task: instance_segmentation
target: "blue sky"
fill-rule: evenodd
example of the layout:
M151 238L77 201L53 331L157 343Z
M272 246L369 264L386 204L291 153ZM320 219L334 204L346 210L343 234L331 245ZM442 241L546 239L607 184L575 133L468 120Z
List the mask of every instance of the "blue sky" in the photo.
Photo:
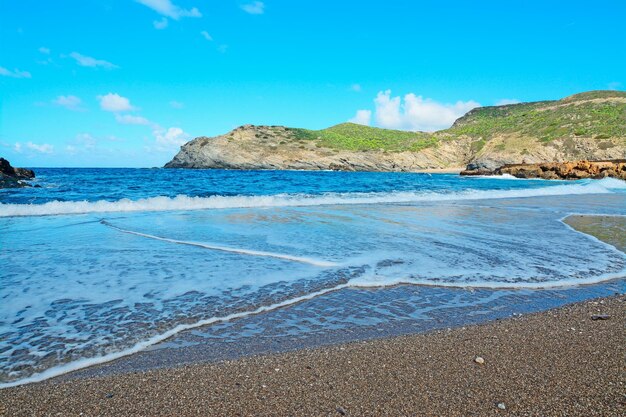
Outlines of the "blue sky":
M275 124L319 129L350 120L370 125L411 130L433 130L447 127L455 118L475 106L508 102L553 99L592 89L626 89L626 1L572 1L322 1L309 2L282 0L251 1L211 0L0 0L0 154L18 166L161 166L173 156L182 142L195 137L220 135L241 124Z

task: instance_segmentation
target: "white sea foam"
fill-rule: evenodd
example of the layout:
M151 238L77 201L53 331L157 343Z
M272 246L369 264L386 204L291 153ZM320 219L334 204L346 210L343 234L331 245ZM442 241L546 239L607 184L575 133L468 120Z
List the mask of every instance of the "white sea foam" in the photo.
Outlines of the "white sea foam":
M267 312L292 305L333 292L347 288L359 288L388 287L402 284L445 287L471 288L512 289L522 288L529 289L549 289L597 283L613 279L625 277L626 271L623 271L619 274L610 274L602 275L586 280L581 279L575 280L535 283L508 283L478 282L466 285L450 283L437 283L399 278L390 278L373 275L354 278L348 282L266 306L262 306L254 310L235 313L220 317L214 317L187 324L180 324L167 331L140 342L130 348L93 358L84 358L50 368L44 371L19 380L4 383L0 383L0 389L38 382L92 366L108 362L140 352L181 332L192 329L217 323L229 321Z
M44 380L59 375L133 354L185 330L244 317L291 305L349 287L386 287L405 283L430 286L513 288L551 288L594 283L625 276L626 272L620 270L622 254L617 253L614 248L592 238L595 244L588 247L579 244L569 233L562 237L555 228L548 229L546 241L539 245L532 245L535 229L551 226L543 216L526 216L517 223L513 222L518 216L513 214L505 218L505 222L493 222L485 229L484 218L475 225L470 222L465 226L463 235L450 235L448 227L455 229L455 216L442 215L423 218L402 212L389 214L395 222L401 223L403 230L413 233L404 240L401 232L397 234L398 242L394 245L387 241L387 235L372 234L371 240L364 240L364 246L376 248L389 246L389 255L381 256L368 250L363 253L363 259L341 261L343 265L376 265L378 260L406 258L407 263L395 267L373 268L371 275L353 279L347 283L262 307L225 316L218 316L192 323L179 325L166 332L138 342L128 349L92 358L86 358L60 365L20 380L0 384L0 388ZM532 189L492 191L473 190L447 194L430 192L416 193L331 194L320 196L284 195L261 197L159 197L136 201L47 203L42 205L0 205L0 216L26 216L117 211L151 211L254 207L314 206L328 204L356 204L459 200L609 193L626 189L626 183L618 180L607 179L598 181L580 181ZM322 266L332 266L325 261L283 254L242 249L187 240L178 240L124 229L119 230L147 238L256 256L267 256ZM124 271L124 287L91 292L107 296L102 302L118 298L116 290L132 305L136 296L157 288L154 277L143 281L144 274ZM297 242L316 242L320 253L334 259L344 259L347 252L336 242L341 242L341 227L313 229L308 241L297 233ZM154 301L167 300L177 294L183 294L190 288L211 295L214 287L219 289L222 283L188 275L178 281L164 281L174 294L163 292ZM420 250L420 238L425 239L430 232L421 231L425 225L430 230L439 230L437 250ZM536 264L561 272L561 276L551 281L545 279L551 275L547 271L540 282L530 280ZM469 274L474 264L481 274L473 280L453 279L459 272L441 266L451 265ZM66 277L66 266L60 266L57 274L46 278L51 284L66 286L66 281L55 279L56 275ZM23 219L15 222L29 224L36 221L60 223L72 220L59 217L52 219ZM55 248L61 243L78 237L69 235L58 241L46 234L41 241L52 241ZM100 259L110 259L112 251L98 257L98 263L85 264L77 257L80 266L95 265L94 270L99 270ZM39 293L31 292L11 299L37 298L46 287L38 284ZM332 244L326 247L320 236L329 232L336 233L337 239L328 239ZM80 295L61 291L56 298L79 299ZM141 251L139 255L129 255L130 262L121 262L125 269L146 252ZM281 229L280 238L289 243L296 238L284 234L288 229ZM366 221L372 221L372 214L379 214L376 207L370 207ZM489 263L489 255L497 255L502 264ZM612 271L606 274L588 274L590 269ZM489 276L497 276L518 281L489 280ZM464 253L464 245L471 244L476 251ZM77 286L71 290L77 293L91 287ZM41 297L39 308L47 308L45 297ZM32 317L38 317L36 306L30 310ZM371 225L374 230L377 223L365 223L364 231ZM520 253L514 249L522 245L526 249ZM418 276L419 271L422 278L410 279L408 275ZM145 230L145 224L140 224L136 230ZM309 267L294 264L292 269ZM381 206L381 212L394 212ZM260 258L241 258L258 262ZM385 230L391 228L390 223L384 223ZM349 247L353 250L354 242L349 240ZM55 259L52 251L47 259ZM108 281L108 277L100 277L102 282ZM465 241L469 236L474 240L469 243ZM142 240L129 239L133 244ZM89 285L101 285L90 280ZM124 292L136 285L136 290ZM13 311L20 311L17 303ZM159 233L165 233L165 229L159 228ZM187 263L185 257L180 265ZM93 228L98 233L98 224Z
M85 358L61 365L50 368L44 371L19 380L4 383L0 383L0 389L12 387L41 381L91 366L104 363L142 351L148 347L165 340L183 331L192 329L221 322L226 322L232 320L266 312L291 305L323 295L350 286L347 283L338 285L334 287L321 290L273 304L260 307L251 311L245 311L220 317L214 317L189 324L181 324L165 332L138 343L131 348L105 355L92 358Z
M321 195L286 194L264 196L227 196L193 197L181 195L172 198L163 196L135 200L125 199L114 201L54 201L41 204L0 204L0 217L55 215L121 212L142 212L239 208L284 207L365 204L398 203L494 199L585 194L603 194L626 189L626 182L610 178L599 180L585 180L570 184L563 184L538 188L503 190L466 190L449 193L427 192L354 193L329 193Z
M281 259L308 264L321 267L330 267L338 265L332 262L304 257L300 257L291 255L271 252L252 250L240 248L236 248L200 242L179 240L152 235L125 229L118 227L106 221L102 220L101 223L105 225L121 232L147 238L162 241L178 244L200 247L206 249L255 256L268 257Z
M465 177L468 179L484 179L499 180L497 179L506 180L532 181L538 181L553 182L556 180L547 180L540 178L519 178L514 176L510 174L502 174L498 175L477 175ZM564 181L569 181L567 180L561 180Z
M465 283L459 282L446 282L440 281L436 282L426 279L415 279L399 277L369 276L365 276L353 279L349 283L352 288L381 288L399 285L415 285L431 287L461 288L476 289L480 288L497 289L551 289L573 287L584 285L590 285L617 279L622 279L626 277L626 268L618 273L604 274L585 279L565 279L554 281L532 282L478 281Z

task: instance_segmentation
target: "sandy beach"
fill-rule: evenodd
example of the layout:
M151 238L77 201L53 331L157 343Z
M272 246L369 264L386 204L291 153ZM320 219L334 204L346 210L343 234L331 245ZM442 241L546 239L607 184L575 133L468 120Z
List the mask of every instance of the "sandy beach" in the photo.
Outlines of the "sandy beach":
M49 381L0 391L1 415L363 415L414 415L437 416L486 415L621 416L626 406L624 358L626 351L624 323L626 319L626 296L617 296L587 301L544 312L478 325L423 334L272 355L260 356L225 362L66 381ZM483 364L475 362L477 357L485 359Z
M64 1L0 1L0 231L0 416L239 416L626 417L626 55L614 52L623 49L626 0L590 7L586 3L514 2L296 2L284 0L204 1L200 0Z

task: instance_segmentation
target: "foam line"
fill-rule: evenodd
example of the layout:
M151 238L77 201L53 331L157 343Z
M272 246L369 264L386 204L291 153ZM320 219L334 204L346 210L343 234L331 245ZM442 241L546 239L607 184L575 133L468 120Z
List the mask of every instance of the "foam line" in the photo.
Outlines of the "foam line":
M183 331L221 322L225 322L267 312L289 306L333 292L347 288L377 288L401 285L413 285L434 287L506 289L551 289L593 284L616 279L621 279L625 277L626 271L616 274L605 274L587 280L581 279L574 280L537 283L498 283L478 282L470 284L442 283L402 279L388 279L376 282L363 278L354 278L347 282L333 287L321 290L273 304L260 307L254 310L241 312L219 317L214 317L189 324L180 324L165 332L138 343L132 347L118 352L92 358L86 358L50 368L44 371L16 381L0 383L0 389L18 386L42 381L84 368L108 362L137 353L151 346L161 342Z
M151 239L172 243L199 247L211 250L254 256L269 257L307 264L320 267L330 267L337 266L337 264L332 262L277 253L244 249L227 247L199 242L178 240L174 239L161 237L125 229L116 226L105 220L101 220L100 223L121 232Z
M114 212L147 212L164 211L272 207L305 207L309 206L427 202L495 199L545 196L612 193L616 190L626 190L626 182L611 178L607 178L600 180L583 180L572 183L549 186L539 188L502 190L479 190L471 189L448 193L427 191L370 193L330 193L319 195L283 194L264 196L224 196L196 197L181 195L174 197L160 196L135 200L125 199L114 201L52 201L41 204L0 204L0 217L56 215Z
M140 352L148 347L163 341L183 331L192 329L221 322L225 322L274 310L288 306L348 287L349 283L344 283L330 288L324 289L304 295L266 306L262 306L254 310L235 313L220 317L214 317L189 324L181 324L165 332L138 343L132 347L121 351L93 358L86 358L50 368L44 371L19 380L0 384L1 389L42 381L74 371L99 364L108 362Z
M366 278L355 278L349 282L351 288L378 288L391 287L399 285L413 285L427 287L471 289L513 290L522 289L540 290L551 289L568 288L595 284L620 279L626 278L626 268L618 273L604 274L592 278L584 279L578 279L560 280L548 282L498 282L478 281L470 283L438 282L433 282L425 279L419 280L415 280L404 278L384 278L379 281L373 281Z
M151 346L161 342L183 331L221 322L227 322L233 320L263 313L289 306L333 292L347 288L368 288L387 287L399 285L414 285L436 287L470 288L511 289L550 289L582 285L587 285L619 278L624 278L624 271L620 274L602 275L589 280L558 281L551 283L476 283L468 285L449 283L438 283L414 281L403 279L388 279L382 282L374 282L361 278L355 278L345 283L273 304L260 307L254 310L241 312L219 317L214 317L189 324L181 324L165 332L138 343L132 347L118 352L92 358L86 358L50 368L44 371L16 381L0 383L0 389L18 386L31 383L39 382L71 372L92 366L108 362L137 353Z

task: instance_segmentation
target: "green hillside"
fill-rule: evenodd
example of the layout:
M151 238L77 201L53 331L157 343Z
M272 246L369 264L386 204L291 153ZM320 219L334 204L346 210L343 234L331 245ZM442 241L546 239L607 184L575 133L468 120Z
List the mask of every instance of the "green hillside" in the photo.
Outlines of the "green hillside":
M458 120L447 132L456 137L463 135L486 139L503 134L516 134L520 136L537 138L544 142L549 142L555 139L576 136L604 139L612 137L626 137L626 92L610 91L594 91L575 95L558 101L548 101L492 107L477 108Z
M434 145L438 139L431 134L420 132L411 132L378 128L360 125L352 123L344 123L321 130L293 129L288 129L298 139L311 140L316 141L319 145L330 148L355 151L368 150L403 151L409 150L416 151Z
M487 141L497 136L510 135L537 140L547 143L559 138L584 137L597 139L626 138L626 92L614 91L592 91L567 97L561 100L476 108L457 120L451 128L433 133L400 131L364 126L351 123L345 123L321 130L312 130L292 128L287 129L291 139L313 141L318 147L354 151L382 150L390 152L415 151L434 146L441 140L452 140L467 136L474 139L476 150L480 149Z

